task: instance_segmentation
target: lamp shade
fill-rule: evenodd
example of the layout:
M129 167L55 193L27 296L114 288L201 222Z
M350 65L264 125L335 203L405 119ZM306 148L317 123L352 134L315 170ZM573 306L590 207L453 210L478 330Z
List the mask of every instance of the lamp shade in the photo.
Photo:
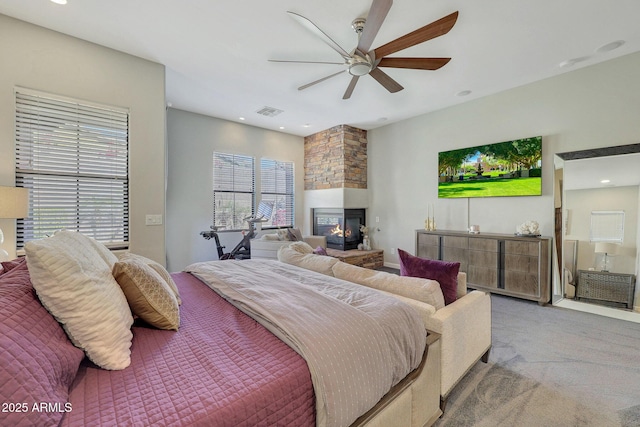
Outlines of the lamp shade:
M9 187L0 186L0 218L5 219L25 218L28 214L29 202L29 191L27 188Z
M615 254L617 251L618 245L612 243L604 242L598 242L595 246L595 252L598 253L606 253L604 254L610 255Z

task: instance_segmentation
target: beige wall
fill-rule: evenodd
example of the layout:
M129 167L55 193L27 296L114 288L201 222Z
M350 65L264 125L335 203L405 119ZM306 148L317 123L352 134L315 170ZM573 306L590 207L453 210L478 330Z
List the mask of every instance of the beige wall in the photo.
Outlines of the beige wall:
M15 184L14 143L14 87L18 86L73 98L130 109L130 250L165 264L165 226L145 226L145 214L165 214L165 77L164 66L0 15L0 111L0 185L11 186ZM0 220L0 226L5 232L4 249L15 255L15 220Z
M397 256L391 250L399 247L413 252L415 248L415 229L423 227L429 203L434 203L436 224L439 229L465 229L469 223L479 224L483 232L513 233L517 225L528 220L539 221L543 235L553 236L554 202L553 153L589 148L636 143L640 142L640 78L640 54L633 54L610 61L571 72L562 75L369 131L368 138L370 208L369 218L380 217L372 236L374 246L385 250L385 263L397 265ZM543 195L538 197L517 197L474 199L437 199L437 153L441 151L532 136L543 135Z
M302 137L267 130L175 109L168 109L167 117L168 131L167 244L168 270L173 271L181 270L190 263L218 259L214 241L206 241L199 233L210 228L213 215L213 151L254 156L258 165L258 175L256 179L256 193L260 193L259 166L260 158L294 162L295 186L295 225L303 229L304 211L304 142ZM225 251L230 251L241 239L241 234L236 232L220 233L221 243L226 246Z

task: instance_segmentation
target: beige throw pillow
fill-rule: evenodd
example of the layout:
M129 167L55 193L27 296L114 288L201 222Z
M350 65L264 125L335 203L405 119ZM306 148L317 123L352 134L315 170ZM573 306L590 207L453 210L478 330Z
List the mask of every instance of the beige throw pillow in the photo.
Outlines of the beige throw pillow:
M115 264L113 270L113 275L124 293L133 313L149 324L160 329L177 330L180 324L178 301L172 290L163 278L150 266L138 259L132 258L124 261L120 261Z
M28 268L33 286L42 304L62 325L73 344L84 350L90 360L100 367L113 370L123 369L130 365L130 348L133 335L130 330L133 320L128 303L120 287L112 275L110 262L116 258L105 247L93 239L76 232L62 230L49 238L27 242L25 246Z
M182 303L177 286L175 282L172 278L169 272L160 264L146 257L128 252L127 252L119 256L119 261L136 260L143 263L147 265L157 272L167 284L174 294L178 302L178 305L181 305Z

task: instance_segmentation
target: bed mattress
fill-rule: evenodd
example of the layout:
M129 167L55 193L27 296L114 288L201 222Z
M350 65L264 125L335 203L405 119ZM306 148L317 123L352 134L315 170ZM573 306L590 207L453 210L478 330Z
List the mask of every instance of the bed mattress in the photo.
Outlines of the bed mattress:
M107 371L96 367L85 360L81 366L70 393L71 411L65 414L61 425L68 426L107 425L134 426L311 426L315 425L314 394L310 373L304 359L265 328L231 305L189 273L173 273L173 277L179 288L183 303L181 307L181 326L178 332L157 330L141 325L134 325L131 366L121 371Z

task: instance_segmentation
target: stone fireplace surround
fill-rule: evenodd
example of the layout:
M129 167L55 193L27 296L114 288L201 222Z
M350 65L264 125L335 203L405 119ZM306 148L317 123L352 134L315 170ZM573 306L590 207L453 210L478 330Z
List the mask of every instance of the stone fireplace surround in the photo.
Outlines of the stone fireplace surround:
M369 205L369 197L367 187L367 132L347 125L339 125L304 138L304 169L305 191L304 195L305 217L305 223L310 227L305 229L309 234L313 234L314 227L313 210L319 208L350 209L363 209L365 212L363 224L366 224L366 210Z

